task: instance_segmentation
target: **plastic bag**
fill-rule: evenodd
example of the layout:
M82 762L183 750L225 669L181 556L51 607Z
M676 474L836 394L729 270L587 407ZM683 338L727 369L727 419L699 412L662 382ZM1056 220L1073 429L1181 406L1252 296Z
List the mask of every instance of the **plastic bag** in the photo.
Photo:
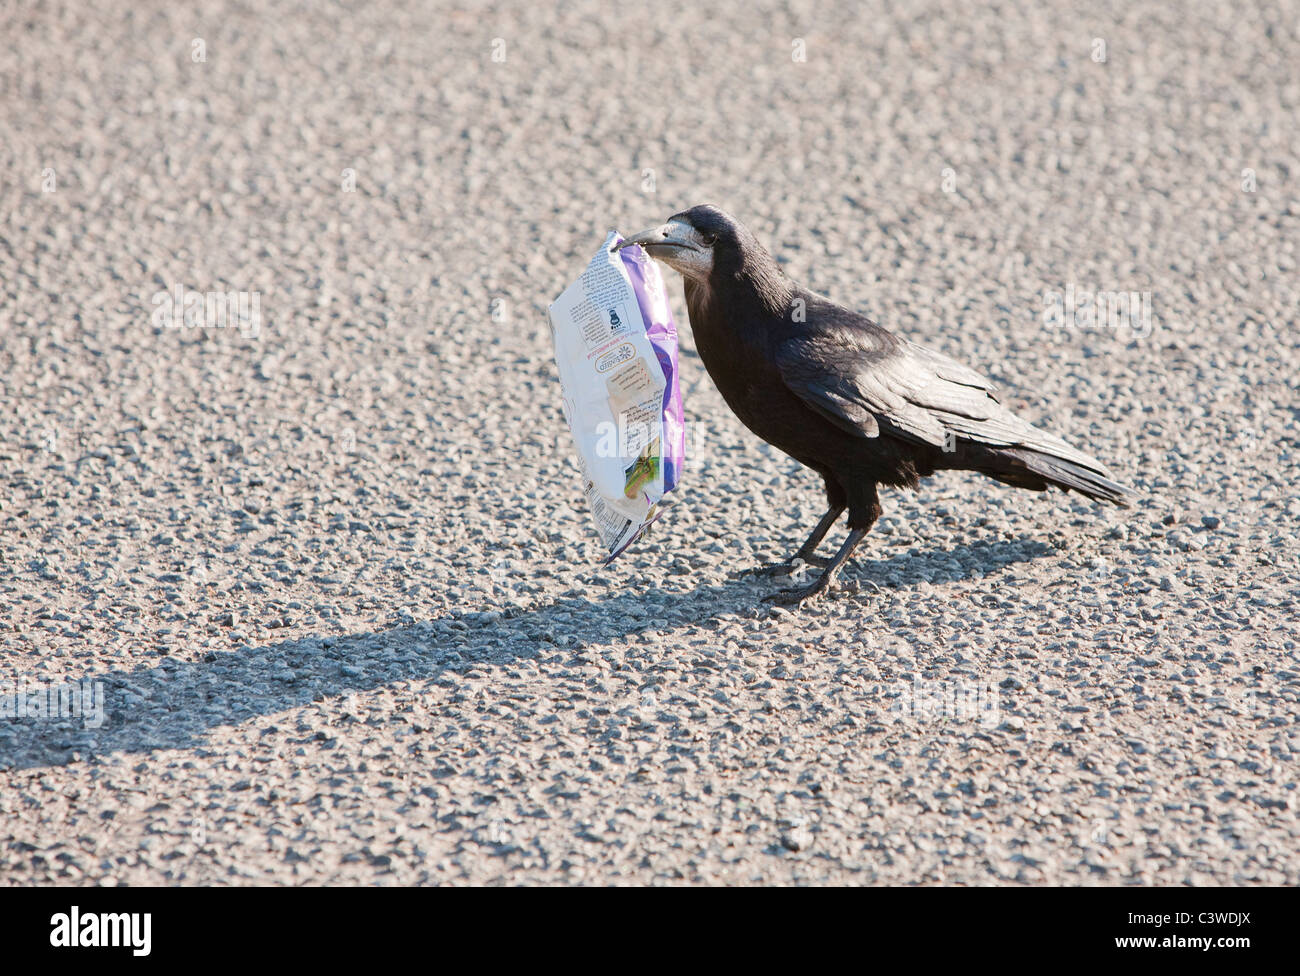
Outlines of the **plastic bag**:
M620 554L656 520L668 504L664 497L678 484L684 461L685 435L678 375L677 333L663 279L655 262L637 245L613 253L622 236L612 231L585 271L548 308L561 384L564 414L574 438L583 485L600 539L607 549L606 564Z

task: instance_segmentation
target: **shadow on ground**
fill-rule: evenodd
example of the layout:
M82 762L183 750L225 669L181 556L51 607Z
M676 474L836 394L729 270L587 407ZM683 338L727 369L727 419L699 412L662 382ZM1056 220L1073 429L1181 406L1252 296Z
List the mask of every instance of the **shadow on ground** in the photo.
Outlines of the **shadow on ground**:
M636 589L597 602L573 597L531 609L508 609L500 613L465 611L429 621L348 636L314 636L211 654L201 661L187 662L165 659L152 666L85 676L102 683L106 714L101 728L89 729L78 719L0 718L0 769L45 768L117 754L181 748L209 749L202 736L213 729L406 680L435 680L442 674L497 667L545 651L570 654L588 645L616 641L643 629L669 630L698 625L724 613L769 613L760 597L787 583L750 577L682 592ZM932 553L911 552L880 560L858 559L844 578L863 585L858 593L833 598L869 602L874 587L901 589L923 582L940 584L993 575L1008 565L1041 557L1052 550L1039 540L1024 538L1008 541L981 542ZM499 636L487 651L464 648L465 641L488 630ZM543 643L558 636L573 641L562 648ZM664 606L666 612L647 614L646 605Z

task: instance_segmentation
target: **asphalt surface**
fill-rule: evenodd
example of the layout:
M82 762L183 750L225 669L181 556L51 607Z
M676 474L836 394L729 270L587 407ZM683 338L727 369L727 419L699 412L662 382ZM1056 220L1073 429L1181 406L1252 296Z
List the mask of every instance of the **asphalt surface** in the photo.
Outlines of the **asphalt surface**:
M1300 202L1300 7L1295 3L1123 3L609 5L205 2L192 10L148 0L115 10L80 4L5 5L0 28L0 688L99 688L104 713L0 716L0 881L7 883L551 883L1296 884L1300 877L1297 417ZM724 406L694 353L677 283L689 459L676 507L608 570L570 465L545 310L613 228L628 233L704 201L745 220L796 278L991 375L1022 414L1100 456L1140 497L1128 512L952 473L882 498L886 513L843 576L846 591L795 616L760 602L782 582L733 574L792 552L822 511L819 482L748 434ZM1046 312L1068 290L1149 293L1150 319L1105 328L1061 327ZM165 313L187 291L244 293L249 318L227 328L174 326Z

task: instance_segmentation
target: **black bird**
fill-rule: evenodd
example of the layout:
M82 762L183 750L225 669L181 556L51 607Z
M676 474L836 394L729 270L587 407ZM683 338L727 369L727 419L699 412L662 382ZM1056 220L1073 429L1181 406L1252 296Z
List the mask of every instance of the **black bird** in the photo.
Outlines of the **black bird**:
M769 600L794 605L828 591L837 573L881 513L877 485L916 487L920 479L940 470L974 470L1009 485L1040 491L1051 485L1126 507L1128 489L1112 480L1103 464L1057 437L1022 420L1000 403L993 383L952 359L896 336L868 318L836 304L791 280L745 226L717 207L705 204L674 215L666 224L628 237L618 247L637 245L684 276L688 313L699 355L726 402L750 431L823 476L829 508L790 562L765 567L768 572L795 570L798 561L825 568L817 580L806 587L781 591ZM849 534L833 559L817 559L815 550L847 507Z

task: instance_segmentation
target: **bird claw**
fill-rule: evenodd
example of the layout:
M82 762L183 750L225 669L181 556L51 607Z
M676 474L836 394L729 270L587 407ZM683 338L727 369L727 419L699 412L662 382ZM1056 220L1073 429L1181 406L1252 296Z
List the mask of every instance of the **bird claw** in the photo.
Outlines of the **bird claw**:
M784 562L772 563L742 571L741 575L773 576L794 574L804 569L813 568L825 569L829 564L830 560L824 557L812 556L807 558L799 557Z
M830 590L833 582L824 575L806 587L786 589L764 598L764 602L778 606L791 607L800 607L806 602L815 600Z

